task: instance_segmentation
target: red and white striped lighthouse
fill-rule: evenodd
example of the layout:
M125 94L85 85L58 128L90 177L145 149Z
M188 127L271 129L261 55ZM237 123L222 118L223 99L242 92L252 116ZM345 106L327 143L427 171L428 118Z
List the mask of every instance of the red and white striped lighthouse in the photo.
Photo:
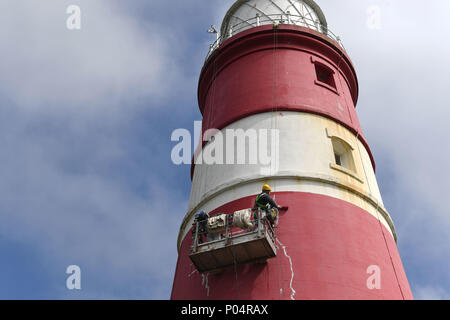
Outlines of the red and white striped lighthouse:
M198 161L203 152L197 152L191 170L192 186L188 211L181 226L178 238L178 258L171 299L412 299L412 295L396 244L396 234L392 220L383 203L376 179L374 158L362 133L355 109L358 96L358 83L355 69L340 41L328 28L326 19L320 7L313 0L237 0L225 16L217 43L212 45L199 79L198 98L203 118L203 133L216 128L224 137L227 130L277 130L276 151L276 163L268 168L258 163L234 164L220 163L206 164ZM227 267L219 272L198 272L189 257L193 240L191 233L194 215L201 210L211 213L230 213L251 207L264 184L270 185L277 203L290 209L280 212L276 235L277 254L265 263L249 262ZM205 150L212 141L200 143L198 150Z

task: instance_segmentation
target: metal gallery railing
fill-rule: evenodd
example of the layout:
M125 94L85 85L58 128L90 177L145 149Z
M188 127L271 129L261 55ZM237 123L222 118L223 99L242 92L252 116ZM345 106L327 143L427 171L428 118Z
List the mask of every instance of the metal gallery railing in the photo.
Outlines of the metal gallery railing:
M226 30L226 34L220 34L212 25L212 29L207 31L210 33L216 34L216 41L210 45L208 53L205 60L207 60L215 50L219 48L224 41L241 32L252 28L264 25L271 25L290 24L305 27L319 32L337 42L345 52L345 49L339 36L335 35L328 27L321 24L319 20L315 21L306 17L298 15L294 15L287 13L289 14L280 14L262 15L258 14L254 17L247 20L243 20L233 25ZM230 19L240 19L237 17L233 17Z

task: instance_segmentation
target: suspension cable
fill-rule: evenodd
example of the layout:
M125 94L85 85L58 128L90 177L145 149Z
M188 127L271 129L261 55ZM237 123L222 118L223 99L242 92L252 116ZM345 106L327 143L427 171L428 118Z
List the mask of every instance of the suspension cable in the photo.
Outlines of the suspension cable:
M274 40L273 47L273 68L272 91L272 106L271 129L271 138L274 133L274 126L277 130L278 124L278 114L277 116L278 108L278 97L277 93L278 85L278 61L277 57L278 51L277 53L278 41L278 24L276 21L273 27ZM273 164L271 161L270 176L272 177L276 174L276 170L278 163L278 158L271 154L272 160L276 161ZM276 195L275 193L277 185L277 180L273 178L274 200L276 200ZM277 142L275 138L275 146L270 150L276 152L277 148L279 147Z

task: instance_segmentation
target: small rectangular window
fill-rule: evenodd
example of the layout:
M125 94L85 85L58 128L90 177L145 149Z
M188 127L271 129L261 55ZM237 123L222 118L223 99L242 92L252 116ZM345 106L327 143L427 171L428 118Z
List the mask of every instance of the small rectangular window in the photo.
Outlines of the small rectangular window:
M346 141L341 138L330 132L329 127L326 130L327 137L331 140L330 161L330 168L350 176L355 179L361 183L365 183L364 182L359 175L357 169L355 162L354 154L354 150L353 146Z
M356 167L354 161L352 152L352 148L349 144L339 138L333 137L331 138L336 165L341 166L351 171L356 172Z
M334 73L331 69L324 65L316 62L317 63L314 63L316 71L317 81L318 81L327 85L335 89L336 89L336 84L334 78Z

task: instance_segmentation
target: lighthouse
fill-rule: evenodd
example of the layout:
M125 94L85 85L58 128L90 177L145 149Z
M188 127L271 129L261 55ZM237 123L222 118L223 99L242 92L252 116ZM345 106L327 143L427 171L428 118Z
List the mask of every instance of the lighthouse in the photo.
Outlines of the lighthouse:
M200 141L191 166L192 187L187 212L181 225L177 241L178 257L170 299L296 299L412 299L412 295L397 247L397 236L392 219L383 202L375 175L375 159L361 129L356 110L359 89L356 70L340 39L329 28L324 14L316 2L311 0L237 0L226 13L220 31L213 28L209 31L217 34L217 40L210 48L198 82L198 103L203 117ZM273 231L255 234L247 230L233 238L231 227L214 242L198 244L195 215L204 210L211 217L223 216L226 221L232 213L252 209L263 185L268 185L272 188L271 197L286 210L280 210ZM266 147L270 162L251 161L255 141L258 148ZM243 150L225 148L240 137L226 135L230 133L243 132ZM232 264L225 260L228 251L234 259ZM204 161L206 153L215 161ZM252 131L257 139L252 141ZM239 155L246 161L239 161Z

